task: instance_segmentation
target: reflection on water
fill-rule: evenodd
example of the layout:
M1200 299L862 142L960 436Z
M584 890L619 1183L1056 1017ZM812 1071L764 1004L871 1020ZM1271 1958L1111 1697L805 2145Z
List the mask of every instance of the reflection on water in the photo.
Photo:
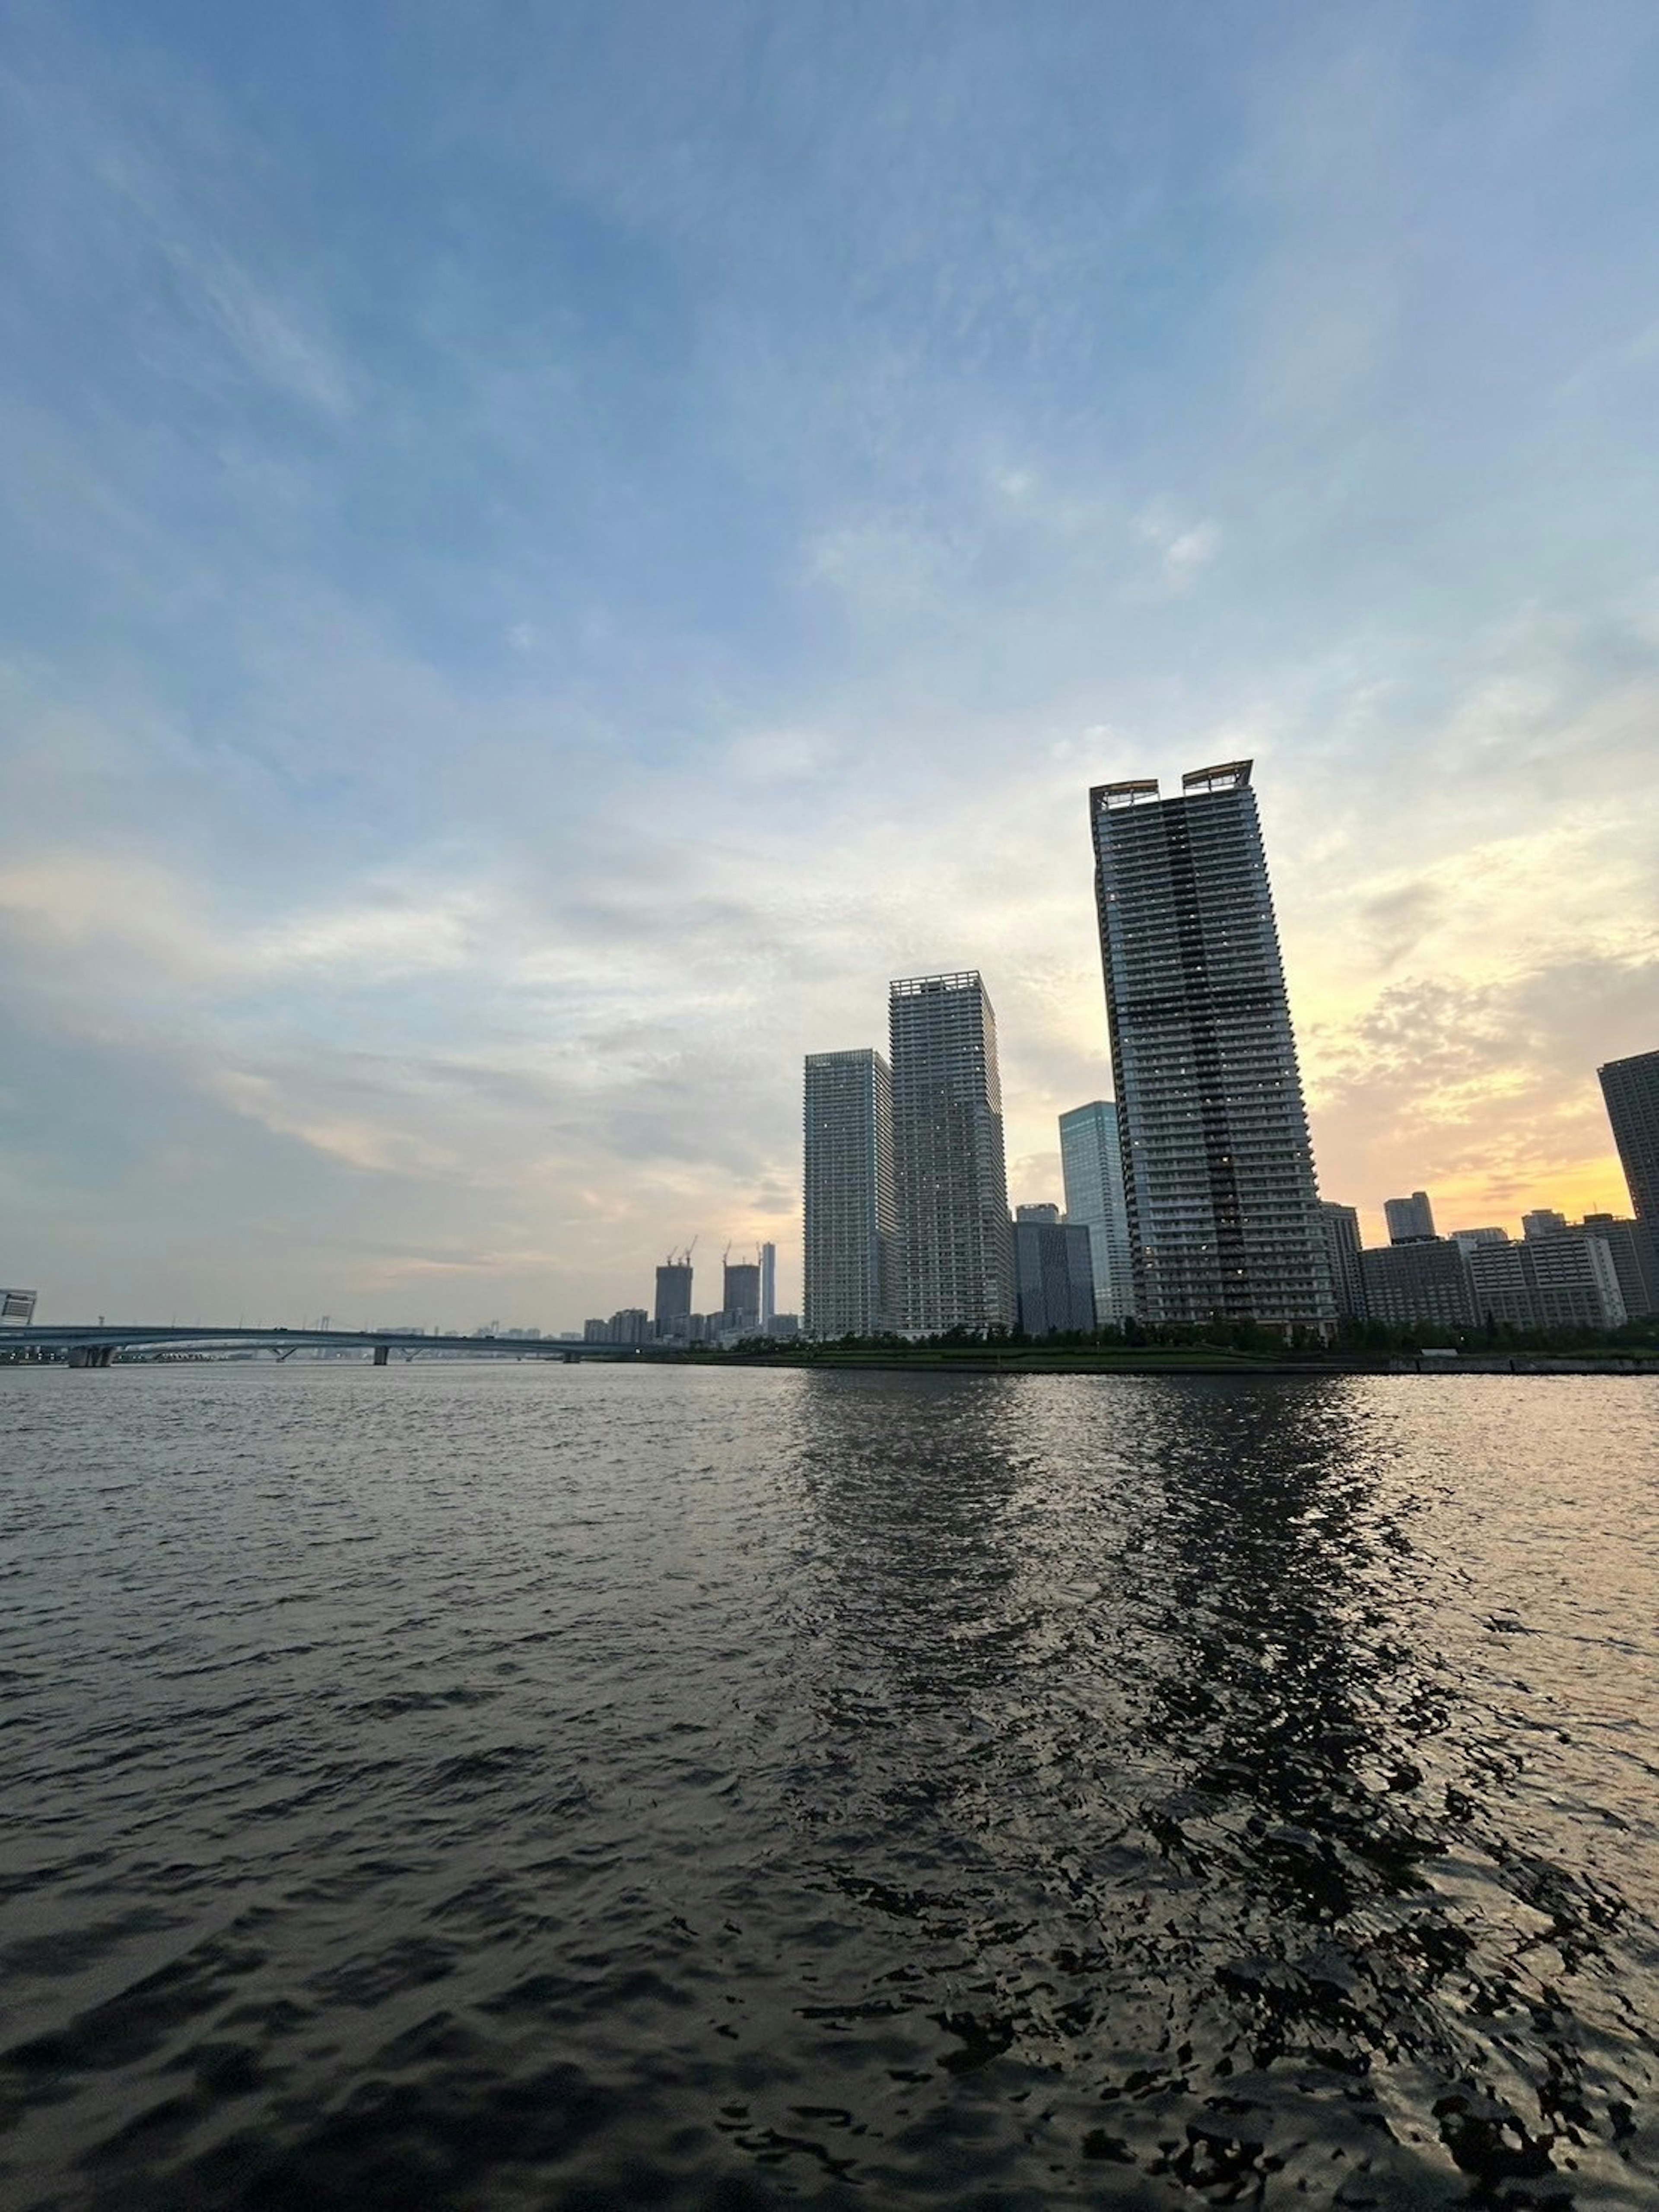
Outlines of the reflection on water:
M0 2197L39 2207L468 2205L1647 2204L1656 2201L1659 1881L1653 1763L1659 1392L1594 1378L1237 1382L411 1369L0 1374L8 1538L0 1656L0 1933L8 1998Z

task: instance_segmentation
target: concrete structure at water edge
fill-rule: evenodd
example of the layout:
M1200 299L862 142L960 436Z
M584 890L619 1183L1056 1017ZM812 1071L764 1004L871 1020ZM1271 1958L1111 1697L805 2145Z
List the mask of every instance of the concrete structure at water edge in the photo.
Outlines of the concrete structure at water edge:
M1116 1324L1134 1312L1134 1290L1117 1105L1110 1099L1094 1101L1058 1116L1066 1220L1086 1226L1090 1237L1096 1324Z
M805 1059L804 1096L804 1331L819 1340L876 1334L893 1326L896 1236L891 1078L882 1054L866 1048L811 1054Z
M1096 786L1089 794L1099 931L1119 1114L1137 1315L1152 1325L1227 1322L1328 1328L1336 1319L1308 1125L1249 762L1239 760L1183 775L1181 796L1163 799L1156 779L1137 779Z
M890 988L890 1036L893 1106L894 1173L900 1261L899 1323L906 1331L926 1334L1015 1326L1017 1304L994 1012L979 972L966 970L894 980Z

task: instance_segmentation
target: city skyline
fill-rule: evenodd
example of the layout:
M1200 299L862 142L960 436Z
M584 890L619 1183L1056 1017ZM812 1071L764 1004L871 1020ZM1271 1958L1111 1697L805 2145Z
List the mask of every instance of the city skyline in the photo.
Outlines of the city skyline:
M470 11L245 11L23 0L0 32L0 1273L58 1312L286 1310L566 1325L642 1304L669 1244L776 1243L778 1305L799 1308L799 1066L817 1044L874 1036L869 979L978 968L1000 1017L1010 1197L1059 1198L1058 1115L1111 1091L1079 793L1096 782L1249 755L1271 815L1275 902L1322 1192L1364 1208L1422 1185L1449 1223L1626 1208L1594 1070L1653 1049L1659 823L1638 803L1659 708L1659 503L1653 478L1659 49L1650 9L1607 0L1589 39L1560 8L1206 10L894 11L852 32L821 10Z

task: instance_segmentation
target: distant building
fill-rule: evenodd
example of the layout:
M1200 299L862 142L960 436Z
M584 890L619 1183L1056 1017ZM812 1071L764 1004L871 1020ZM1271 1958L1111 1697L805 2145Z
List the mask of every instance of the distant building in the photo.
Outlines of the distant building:
M1537 1238L1553 1237L1565 1233L1568 1226L1566 1217L1558 1211L1540 1208L1524 1214L1522 1218L1522 1237L1529 1242Z
M800 1334L799 1317L793 1314L775 1312L767 1322L763 1333L770 1337L783 1340L793 1340Z
M1581 1228L1563 1225L1559 1231L1531 1233L1520 1242L1486 1243L1472 1249L1468 1263L1474 1318L1525 1329L1580 1328L1601 1332L1623 1326L1627 1312L1617 1269L1607 1239Z
M1358 1209L1333 1201L1321 1201L1319 1210L1338 1316L1347 1321L1365 1319L1367 1311L1361 1262L1362 1242Z
M1508 1231L1498 1225L1455 1231L1450 1233L1450 1241L1455 1243L1467 1262L1474 1249L1486 1244L1507 1244L1510 1241Z
M904 1329L933 1335L957 1326L974 1330L1015 1325L1017 1309L994 1013L982 979L975 970L897 979L889 987L895 1179L902 1284L900 1320Z
M724 1267L723 1282L722 1331L740 1335L754 1335L760 1330L761 1269L757 1263L726 1263Z
M1083 1223L1062 1223L1054 1206L1021 1206L1013 1231L1018 1324L1027 1335L1039 1339L1055 1333L1088 1332L1095 1328L1092 1251L1089 1230Z
M758 1261L760 1274L759 1322L763 1334L775 1313L775 1279L776 1247L773 1242L764 1242L759 1247Z
M1154 1325L1227 1321L1325 1327L1335 1318L1304 1103L1249 763L1237 760L1183 775L1181 797L1161 799L1155 779L1137 779L1094 787L1090 794L1098 921L1124 1158L1123 1175L1139 1316Z
M611 1342L624 1345L639 1345L647 1340L650 1334L650 1317L643 1309L623 1309L612 1315L608 1324Z
M683 1261L669 1261L656 1268L653 1334L658 1340L684 1340L687 1337L693 1287L693 1272L688 1255Z
M11 1288L0 1290L0 1326L27 1326L32 1323L37 1303L37 1292L32 1290Z
M1097 1325L1116 1324L1134 1310L1133 1274L1123 1182L1117 1106L1112 1100L1097 1100L1060 1115L1059 1127L1066 1219L1085 1225L1090 1234L1094 1297Z
M1384 1203L1384 1214L1391 1245L1437 1236L1429 1194L1419 1189L1408 1197L1388 1199Z
M1462 1248L1469 1279L1474 1316L1478 1326L1488 1322L1528 1330L1539 1326L1525 1246L1504 1235Z
M1612 1130L1626 1177L1635 1216L1651 1234L1659 1235L1659 1051L1652 1051L1605 1064L1597 1071Z
M1534 1297L1540 1327L1610 1330L1623 1327L1627 1316L1612 1255L1604 1238L1567 1227L1558 1233L1528 1237L1522 1247L1532 1277Z
M1628 1319L1647 1318L1659 1311L1659 1259L1651 1231L1638 1221L1601 1212L1585 1215L1582 1225L1585 1233L1601 1237L1607 1244Z
M804 1100L804 1327L808 1336L822 1340L876 1334L893 1326L896 1224L891 1085L887 1063L879 1053L866 1048L810 1054L805 1059Z
M603 1344L611 1341L609 1322L604 1319L596 1317L586 1320L583 1326L582 1341L592 1344Z
M1413 1237L1361 1252L1362 1280L1369 1318L1393 1328L1408 1328L1428 1323L1464 1328L1475 1322L1468 1269L1456 1246L1447 1238Z

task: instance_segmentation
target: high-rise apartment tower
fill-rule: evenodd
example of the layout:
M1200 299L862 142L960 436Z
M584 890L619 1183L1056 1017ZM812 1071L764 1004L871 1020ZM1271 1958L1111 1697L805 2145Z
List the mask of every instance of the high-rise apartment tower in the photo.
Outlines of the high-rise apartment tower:
M1659 1050L1605 1063L1597 1072L1607 1113L1637 1220L1651 1233L1659 1232Z
M803 1322L807 1335L821 1339L875 1334L893 1325L891 1285L896 1237L891 1085L888 1066L878 1052L861 1049L807 1055L805 1071L805 1266Z
M759 1246L760 1288L759 1322L763 1332L767 1328L775 1315L775 1279L776 1246L769 1240Z
M1249 761L1185 775L1180 798L1161 799L1156 779L1097 786L1090 793L1098 913L1139 1315L1152 1324L1250 1320L1269 1325L1328 1325L1335 1317L1304 1105Z
M1099 1325L1118 1322L1133 1312L1133 1279L1122 1172L1117 1109L1113 1100L1098 1100L1059 1116L1062 1174L1067 1219L1087 1226L1090 1237L1096 1317Z
M965 971L894 981L890 988L895 1170L901 1261L901 1324L908 1330L934 1334L958 1326L974 1329L1016 1325L1017 1306L994 1014L980 974Z

